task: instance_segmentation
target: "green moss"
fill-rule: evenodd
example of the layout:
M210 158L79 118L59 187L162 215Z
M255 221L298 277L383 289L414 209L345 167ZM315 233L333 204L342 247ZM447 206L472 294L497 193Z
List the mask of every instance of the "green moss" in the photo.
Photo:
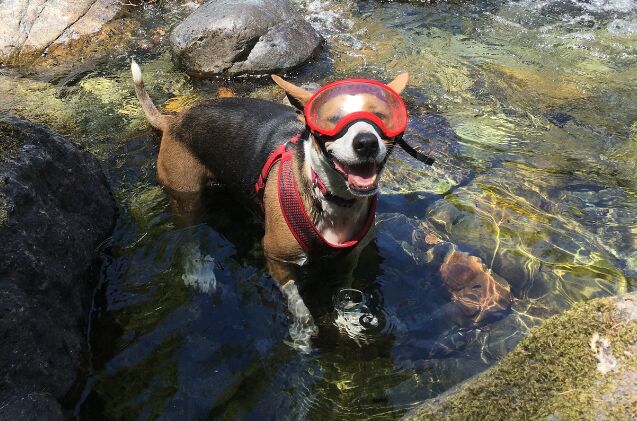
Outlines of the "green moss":
M34 122L46 125L63 134L73 133L75 128L75 114L59 96L59 91L53 86L47 83L39 82L24 78L18 79L0 75L0 96L3 100L0 104L0 112L26 118Z
M598 372L595 354L591 351L590 342L592 334L596 332L610 340L615 357L625 366L631 353L624 353L629 345L637 343L637 322L616 320L615 307L612 297L577 304L563 315L550 318L539 327L531 330L528 336L496 366L461 386L452 394L428 402L410 417L421 419L539 419L554 415L564 419L594 419L599 411L604 410L602 396L613 394L617 376L622 376L621 372L611 372L605 375ZM615 401L610 398L607 412L612 419L610 410L623 415L615 419L626 419L630 413L631 399L626 399L625 408L617 410Z
M131 188L131 191L127 192L128 201L124 194L119 194L120 201L129 202L129 210L132 218L136 225L146 230L153 228L156 217L160 209L164 209L166 206L167 197L163 189L159 186L138 185Z
M6 121L0 121L0 161L14 157L18 152L21 145L23 144L27 137L27 133L22 129Z
M0 198L0 227L5 225L8 221L8 212L5 206L4 199Z
M554 219L552 216L546 215L535 209L526 201L522 198L516 197L511 197L505 192L495 186L484 183L477 183L477 185L487 196L491 204L498 209L507 209L511 211L517 216L540 222L540 223L547 224L551 223Z
M0 162L15 157L19 152L21 146L25 141L29 134L27 130L18 127L6 121L0 121ZM8 212L6 199L1 192L5 186L4 180L0 180L0 227L4 226L8 220Z

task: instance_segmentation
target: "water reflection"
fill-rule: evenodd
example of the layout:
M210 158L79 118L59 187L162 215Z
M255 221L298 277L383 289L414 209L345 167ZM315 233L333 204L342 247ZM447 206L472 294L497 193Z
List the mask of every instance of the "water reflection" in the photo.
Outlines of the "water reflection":
M114 259L107 264L103 307L98 309L96 335L102 334L104 326L117 325L112 341L94 340L111 348L100 352L101 364L97 368L83 412L89 418L99 413L106 418L189 417L238 417L262 415L318 418L340 416L395 416L412 404L394 390L418 374L413 361L453 355L477 338L473 331L458 329L457 323L447 319L453 307L434 279L437 267L428 268L424 256L428 247L418 233L419 221L394 213L380 218L378 242L365 249L351 289L345 292L328 271L311 270L307 275L323 281L309 284L302 291L320 326L314 353L304 356L284 344L290 320L277 287L264 273L259 243L260 225L251 223L254 217L240 205L213 192L209 200L224 203L206 216L208 223L179 228L171 222L167 197L154 183L153 173L127 167L140 159L132 153L120 156L119 177L126 175L133 187L120 191L120 199L125 204L111 248ZM193 266L199 280L201 275L214 276L216 287L203 290L183 281L193 276ZM339 319L355 313L361 330L351 331L352 323L341 324ZM137 150L151 157L156 148L150 140ZM475 364L467 364L465 376L475 372ZM450 365L447 370L458 370L457 356Z

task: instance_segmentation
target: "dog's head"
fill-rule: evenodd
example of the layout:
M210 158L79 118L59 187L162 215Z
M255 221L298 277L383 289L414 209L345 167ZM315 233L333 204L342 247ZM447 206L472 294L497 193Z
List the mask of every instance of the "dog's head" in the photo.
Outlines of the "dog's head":
M305 145L306 159L311 167L326 185L327 189L339 196L347 198L370 196L377 192L379 177L397 136L401 135L407 120L406 110L399 96L408 82L408 73L403 73L386 85L377 82L360 80L341 81L330 84L313 93L273 75L273 80L285 91L292 105L302 111L301 117L310 129L310 141Z

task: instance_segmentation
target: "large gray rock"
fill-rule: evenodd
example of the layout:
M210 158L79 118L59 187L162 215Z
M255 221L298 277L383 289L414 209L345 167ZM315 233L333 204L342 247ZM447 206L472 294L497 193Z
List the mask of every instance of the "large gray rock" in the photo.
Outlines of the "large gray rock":
M209 1L201 6L173 30L170 39L175 57L185 68L188 73L194 76L257 74L269 73L286 70L303 64L315 55L323 43L323 39L313 28L293 7L287 0L219 0Z
M0 117L0 379L0 419L59 419L78 397L88 365L87 324L92 292L97 278L96 249L112 230L116 208L105 178L97 161L88 153L80 150L65 139L40 126L11 117Z
M122 7L122 2L115 0L0 0L0 60L4 60L24 54L39 54L52 45L61 44L84 35L89 35L99 31L103 25L114 18Z

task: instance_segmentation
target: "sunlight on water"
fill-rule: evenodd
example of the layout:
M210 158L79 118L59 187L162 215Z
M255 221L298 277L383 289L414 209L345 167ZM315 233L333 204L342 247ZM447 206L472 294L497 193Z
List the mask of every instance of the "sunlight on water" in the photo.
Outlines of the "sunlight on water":
M437 159L434 167L425 167L398 149L389 161L381 185L375 241L363 252L351 286L330 285L331 275L316 274L325 283L309 290L316 323L296 326L297 349L289 346L291 317L282 293L266 273L260 242L262 231L257 217L221 193L213 193L205 224L183 227L172 217L168 196L155 181L155 160L159 145L136 102L129 74L129 57L121 54L80 73L17 79L6 69L0 69L0 109L43 122L72 137L100 157L121 209L114 237L107 247L95 317L94 368L90 392L81 412L87 420L97 413L107 418L175 418L394 419L424 399L431 398L498 361L534 326L578 301L635 290L637 255L637 3L630 0L574 0L447 2L348 2L336 0L294 0L327 41L327 50L312 63L287 76L296 83L323 83L345 77L368 77L388 81L404 70L410 72L410 84L403 94L411 116L405 139ZM164 18L166 8L178 7L184 15L195 3L151 2L135 10L147 32L137 32L135 55L142 66L150 95L165 113L182 110L200 98L215 96L219 90L277 100L283 96L268 80L192 80L176 67L163 43L148 44L148 34L167 34L176 17ZM513 296L490 319L477 320L454 301L438 271L453 251L475 257L476 266ZM457 301L468 300L455 290Z
M192 244L186 258L186 262L182 278L185 284L194 288L201 293L213 293L216 288L216 277L214 273L214 258L209 255L203 255L196 244Z

